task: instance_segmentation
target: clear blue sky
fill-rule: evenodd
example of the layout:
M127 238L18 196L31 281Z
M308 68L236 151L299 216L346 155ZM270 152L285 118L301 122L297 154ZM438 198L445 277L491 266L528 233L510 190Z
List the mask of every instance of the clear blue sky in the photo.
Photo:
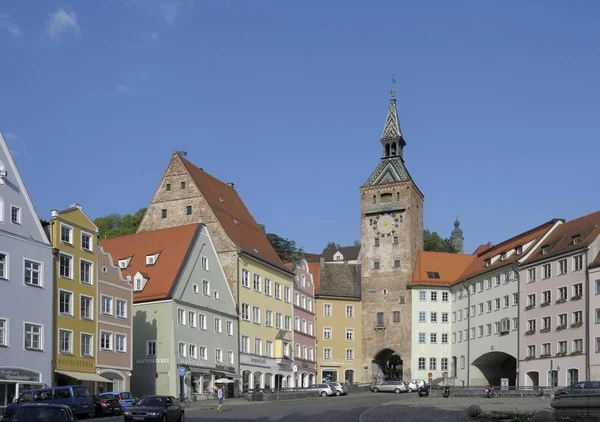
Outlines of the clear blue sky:
M399 114L406 141L405 161L425 197L425 226L448 237L456 214L461 218L468 252L487 240L496 243L556 216L569 219L600 209L598 186L600 116L600 1L405 1L148 0L32 2L3 0L0 5L0 129L7 138L39 214L48 219L51 210L79 201L90 216L133 212L148 204L174 149L186 150L191 161L226 182L233 182L256 219L271 231L294 240L307 251L318 252L330 240L347 245L360 236L359 186L365 182L381 156L380 137L388 104L391 73L395 74Z

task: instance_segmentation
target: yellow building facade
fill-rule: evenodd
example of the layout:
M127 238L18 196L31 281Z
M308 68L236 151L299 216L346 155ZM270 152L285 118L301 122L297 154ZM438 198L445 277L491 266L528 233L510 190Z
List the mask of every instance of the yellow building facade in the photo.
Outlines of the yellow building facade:
M55 307L54 330L54 385L67 385L76 384L80 381L87 383L106 380L96 374L96 351L104 345L99 342L113 341L109 339L97 339L97 314L98 310L96 274L97 260L97 243L98 229L86 215L79 204L73 204L68 208L61 210L52 210L52 219L50 225L50 235L54 251Z
M240 372L242 376L243 391L267 388L275 389L279 387L294 387L293 346L293 273L271 265L247 254L240 254L239 259L239 280L237 301L239 308L240 355Z
M317 378L319 383L329 380L352 384L364 382L364 370L362 366L362 356L361 352L362 346L362 309L360 299L355 297L342 297L322 295L316 295L317 337Z

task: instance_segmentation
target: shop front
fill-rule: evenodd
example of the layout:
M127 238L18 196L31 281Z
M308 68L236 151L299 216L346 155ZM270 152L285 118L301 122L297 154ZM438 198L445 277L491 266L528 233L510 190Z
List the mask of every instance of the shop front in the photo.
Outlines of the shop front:
M132 374L128 369L108 368L97 367L96 374L106 379L103 381L99 381L95 383L95 393L100 394L104 392L109 392L114 391L118 392L123 391L130 392L130 378Z
M295 385L298 388L305 388L312 384L316 383L316 375L317 373L316 362L312 362L302 361L294 365Z
M19 396L21 392L31 389L47 386L46 384L42 383L42 378L40 373L36 371L24 368L10 367L0 367L0 408L4 408Z
M294 387L293 370L292 360L286 359L280 359L242 353L240 356L240 372L242 375L242 392L245 393L250 390L257 391L269 389L272 390Z
M104 383L111 381L107 378L101 376L96 373L96 368L95 359L91 358L78 358L70 356L65 356L59 355L56 361L56 368L55 373L54 386L81 385L87 386L91 394L96 393L96 383Z
M199 366L198 362L185 359L177 359L177 367L181 366L185 368L186 372L184 379L184 394L187 396L194 396L199 399L207 390L211 391L217 380L228 380L228 382L223 382L218 385L225 385L226 397L240 397L240 378L236 371L235 366L229 365L215 365L215 367ZM177 391L179 394L179 387Z

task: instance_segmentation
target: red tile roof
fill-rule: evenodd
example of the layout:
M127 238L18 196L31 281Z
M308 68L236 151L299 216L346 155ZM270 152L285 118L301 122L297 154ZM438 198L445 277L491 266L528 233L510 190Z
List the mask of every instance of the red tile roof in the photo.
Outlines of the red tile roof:
M132 257L127 268L122 270L123 277L129 275L133 278L138 271L148 280L143 291L134 293L134 302L142 302L169 298L180 270L185 263L185 259L201 225L197 224L176 227L153 231L143 232L115 238L101 240L100 244L112 257L116 266L120 260ZM146 255L160 254L154 265L146 265Z
M181 160L203 197L207 201L219 222L232 242L245 253L265 261L274 266L289 272L267 238L265 234L253 217L232 185L223 182L199 168L183 157L179 156Z
M421 251L418 254L412 280L409 286L451 286L458 282L465 271L472 263L476 257L476 255L441 252ZM437 273L438 278L429 277L429 273Z
M313 278L314 286L314 292L315 294L319 293L320 277L320 270L321 272L320 263L315 262L309 262L309 269L312 274Z

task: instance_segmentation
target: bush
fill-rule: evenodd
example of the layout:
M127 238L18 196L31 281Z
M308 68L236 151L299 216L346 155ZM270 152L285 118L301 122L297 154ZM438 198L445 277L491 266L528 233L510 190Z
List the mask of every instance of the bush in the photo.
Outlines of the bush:
M481 408L477 405L471 405L467 410L468 416L472 417L476 417L480 415L482 413Z

